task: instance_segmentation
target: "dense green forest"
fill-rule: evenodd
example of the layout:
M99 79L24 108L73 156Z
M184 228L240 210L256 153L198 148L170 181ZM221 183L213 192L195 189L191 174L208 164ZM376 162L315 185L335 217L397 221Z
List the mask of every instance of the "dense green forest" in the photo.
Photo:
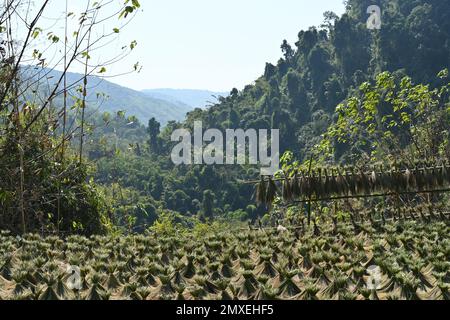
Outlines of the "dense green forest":
M225 129L230 128L279 128L281 136L281 151L292 151L294 157L301 162L308 160L322 140L329 127L338 120L337 106L348 98L359 95L359 86L365 82L374 83L377 75L384 71L390 72L393 82L400 84L403 77L409 76L413 84L425 83L432 88L444 85L448 82L447 78L437 76L440 71L449 67L450 60L448 4L441 1L383 1L379 3L385 10L383 14L383 29L374 31L367 30L365 22L367 18L366 8L371 1L348 1L346 13L340 18L331 12L326 12L323 25L299 32L298 41L294 47L284 41L281 47L283 55L276 66L267 63L263 76L241 91L233 89L229 96L205 111L198 109L188 114L185 123L172 123L161 129L156 121L150 121L146 129L136 123L133 128L127 128L128 119L116 117L115 124L107 130L117 125L121 128L118 141L122 143L121 150L111 162L109 155L94 157L97 164L96 180L103 185L112 186L134 196L119 204L124 211L127 206L134 206L139 198L145 209L136 207L135 214L141 215L148 210L151 217L167 209L189 216L196 215L224 217L242 219L253 219L265 213L265 208L255 206L252 187L236 182L247 179L253 179L258 176L253 167L224 168L207 166L175 167L170 164L170 132L182 126L192 127L194 121L201 119L205 127ZM356 144L338 142L332 156L325 159L328 164L352 164L361 153ZM443 114L439 135L443 140L448 139L448 112ZM100 149L97 143L108 149L106 141L95 139L94 150ZM448 96L443 96L441 104L442 109L448 101ZM405 128L396 128L393 132L397 136ZM110 138L109 151L114 145L115 138ZM437 154L428 154L426 158L432 161ZM387 155L378 153L378 161ZM446 145L447 155L441 153L440 158L449 157ZM408 142L404 141L402 148L408 148ZM320 157L314 156L318 163Z
M58 0L8 0L0 3L0 300L180 300L184 309L190 300L450 300L450 77L450 2L446 0L347 0L343 16L325 11L323 24L299 32L295 45L282 40L279 62L261 67L261 76L242 90L232 89L207 108L193 108L211 92L156 90L146 94L170 96L166 102L103 81L114 76L109 66L122 62L139 44L121 33L142 10L139 0L89 1L82 12L68 12L68 0L63 18L53 21L62 35L40 25ZM170 156L176 143L171 139L175 129L194 129L196 121L201 121L204 129L274 129L280 129L280 170L273 175L262 175L258 165L175 165ZM381 29L370 29L377 12L367 8L374 3L381 8ZM115 101L104 107L104 95L94 88L108 90ZM111 43L122 46L122 52L107 57ZM178 104L178 95L183 95L190 104ZM141 70L138 63L129 67L131 73ZM75 74L68 72L76 66L85 72ZM159 105L178 108L161 111ZM180 114L191 109L181 121Z
M50 106L40 113L40 106L30 105L22 109L21 104L26 102L7 98L12 88L1 87L3 97L0 112L0 165L2 172L0 179L0 207L2 211L0 226L16 232L61 230L87 234L111 231L143 231L158 220L171 219L187 224L214 219L222 221L254 221L268 212L265 206L256 206L253 186L240 181L258 178L257 168L250 166L174 166L170 160L170 153L174 143L170 141L172 130L183 127L192 128L194 120L202 120L205 127L224 129L233 128L280 129L280 146L285 166L295 162L298 167L312 159L315 165L354 165L362 161L401 163L408 154L412 160L436 162L449 159L449 143L448 70L450 63L450 10L448 2L439 0L384 0L380 1L350 0L346 3L346 12L340 17L332 12L325 12L323 24L300 32L296 44L282 43L280 59L276 65L266 64L263 75L241 91L234 89L207 110L197 109L189 113L183 122L170 121L164 128L154 119L142 124L135 115L122 112L84 117L83 90L69 119L79 125L74 133L77 138L61 144L54 133L62 130L55 107ZM366 132L356 131L374 119L365 112L366 122L354 127L349 137L345 129L351 128L359 103L365 105L371 98L383 116L383 123ZM407 89L411 103L419 104L433 101L433 110L425 110L420 117L431 116L436 121L425 124L415 122L420 119L412 108L405 107L399 113L394 100L404 98ZM367 30L367 7L375 3L383 8L383 27L379 30ZM437 139L432 149L412 151L411 146L416 140L407 137L415 123L420 130L435 129L429 136L419 135L421 146L429 147L429 139ZM3 60L2 75L7 80L14 66ZM391 89L392 100L374 100L373 95L383 94ZM375 153L368 143L377 142ZM134 1L124 12L138 6ZM397 149L382 144L390 141ZM81 130L81 149L77 134ZM378 135L385 135L384 139L374 139ZM352 113L346 106L355 106ZM389 104L393 110L382 109Z

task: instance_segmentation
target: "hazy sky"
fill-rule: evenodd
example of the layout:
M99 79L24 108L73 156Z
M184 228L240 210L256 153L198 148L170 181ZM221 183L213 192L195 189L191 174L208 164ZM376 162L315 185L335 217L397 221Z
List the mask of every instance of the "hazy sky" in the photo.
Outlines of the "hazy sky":
M136 50L125 60L115 67L113 71L119 73L127 70L138 60L143 66L141 73L110 79L122 85L136 89L155 88L177 88L206 89L218 91L228 91L235 87L240 89L253 81L263 73L266 62L276 63L281 55L280 45L283 39L287 39L293 46L297 39L298 32L311 26L322 24L324 11L330 10L340 14L344 11L343 0L155 0L141 0L142 10L120 35L121 45L134 39L139 43ZM46 12L47 16L58 17L64 9L64 1L56 0L50 12ZM70 0L70 5L81 6L87 0ZM105 53L113 51L115 46L103 49Z

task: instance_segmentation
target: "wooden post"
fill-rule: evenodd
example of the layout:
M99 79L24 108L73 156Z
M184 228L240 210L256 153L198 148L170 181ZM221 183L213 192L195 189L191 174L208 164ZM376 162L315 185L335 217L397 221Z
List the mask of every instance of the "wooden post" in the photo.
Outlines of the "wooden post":
M311 224L311 213L312 199L312 195L310 192L309 196L308 207L308 226L312 225ZM309 166L308 177L309 180L311 176L312 166L312 154L311 154Z

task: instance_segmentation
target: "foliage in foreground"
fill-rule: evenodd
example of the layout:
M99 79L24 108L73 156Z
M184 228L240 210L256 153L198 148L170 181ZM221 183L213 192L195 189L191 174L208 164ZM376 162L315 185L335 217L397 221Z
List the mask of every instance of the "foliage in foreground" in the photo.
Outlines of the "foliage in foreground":
M197 236L192 234L166 235L151 234L124 237L96 236L91 237L71 236L65 240L54 237L44 238L34 235L28 235L23 238L14 238L5 233L0 234L0 299L134 299L138 300L157 299L311 299L449 299L450 269L450 246L448 217L443 221L435 220L425 224L421 221L382 222L351 224L341 221L335 226L329 225L307 231L293 228L284 231L271 229L225 231ZM68 281L71 274L66 273L68 265L80 267L80 291L73 291L68 288ZM367 269L372 266L379 266L381 275L374 290L367 286L370 281Z

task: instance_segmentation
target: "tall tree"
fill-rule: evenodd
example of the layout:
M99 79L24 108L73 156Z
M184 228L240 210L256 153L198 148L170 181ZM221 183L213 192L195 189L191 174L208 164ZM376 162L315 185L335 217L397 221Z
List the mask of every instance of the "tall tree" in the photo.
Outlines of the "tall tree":
M148 125L147 131L149 136L149 140L148 140L150 151L155 154L158 154L160 150L159 145L160 147L159 141L160 127L161 127L159 122L158 122L154 117L149 120Z

